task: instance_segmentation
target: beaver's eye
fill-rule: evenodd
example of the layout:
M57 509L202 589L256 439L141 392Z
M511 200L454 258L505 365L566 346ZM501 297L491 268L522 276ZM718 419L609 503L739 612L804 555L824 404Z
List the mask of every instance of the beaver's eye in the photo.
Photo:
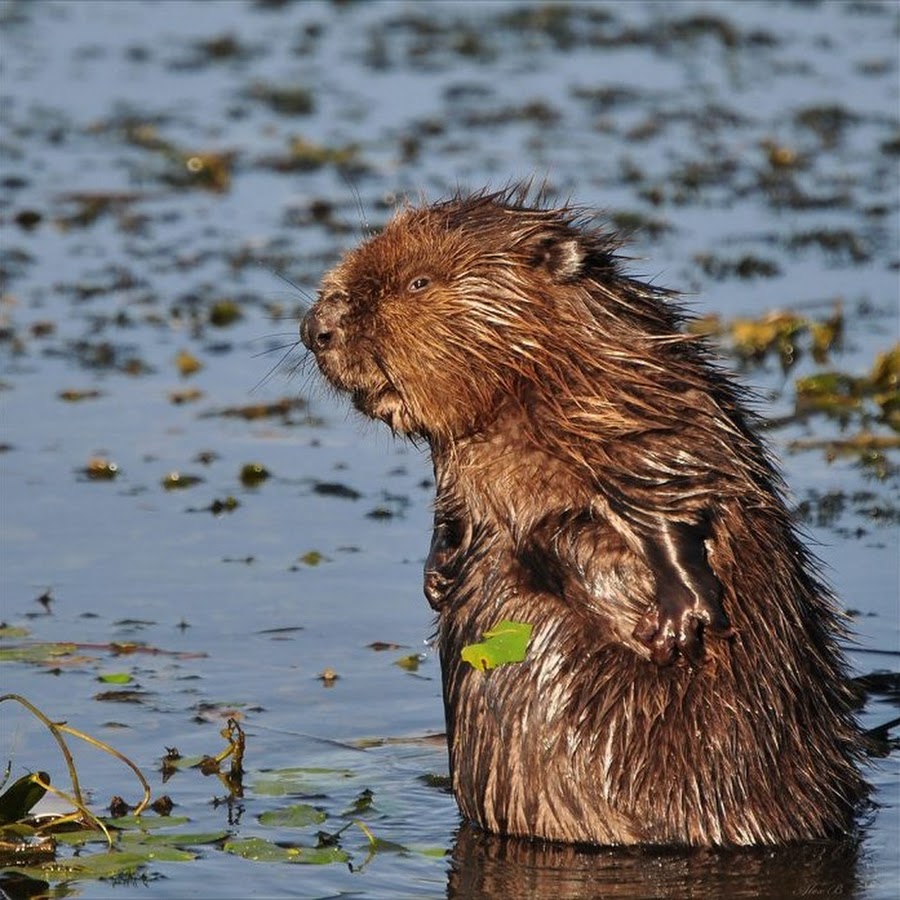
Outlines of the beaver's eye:
M409 292L416 292L424 290L430 283L430 279L424 276L420 276L412 280L409 285Z

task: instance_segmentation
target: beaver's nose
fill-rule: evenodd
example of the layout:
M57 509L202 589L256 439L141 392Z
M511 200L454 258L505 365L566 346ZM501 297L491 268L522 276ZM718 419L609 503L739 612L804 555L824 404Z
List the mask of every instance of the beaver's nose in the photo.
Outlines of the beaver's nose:
M341 317L340 311L327 307L312 308L303 318L300 325L300 337L305 346L314 352L318 352L334 348L340 344L343 333L340 323Z

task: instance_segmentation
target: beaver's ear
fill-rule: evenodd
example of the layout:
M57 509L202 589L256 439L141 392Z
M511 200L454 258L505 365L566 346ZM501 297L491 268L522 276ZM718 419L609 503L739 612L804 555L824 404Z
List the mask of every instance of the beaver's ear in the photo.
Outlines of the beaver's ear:
M544 233L536 236L530 241L531 263L534 267L545 270L553 282L562 283L577 280L582 274L587 254L579 240L575 237Z

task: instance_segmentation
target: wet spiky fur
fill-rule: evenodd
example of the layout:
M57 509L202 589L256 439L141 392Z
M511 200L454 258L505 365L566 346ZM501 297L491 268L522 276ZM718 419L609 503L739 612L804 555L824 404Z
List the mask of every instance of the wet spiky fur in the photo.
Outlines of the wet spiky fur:
M401 211L380 234L349 253L323 281L320 297L302 327L324 375L364 412L430 444L436 477L435 532L426 568L426 595L436 611L453 786L463 815L492 831L568 842L715 845L775 844L846 834L865 789L856 767L859 740L836 639L840 633L832 598L794 532L776 475L730 380L713 365L703 342L682 332L682 314L669 294L624 275L615 240L577 211L529 206L524 192L483 193ZM678 588L661 562L671 528L696 529L698 564L720 588L722 626L702 617L684 619L697 656L687 659L688 643L669 642L659 656L649 641L661 599ZM525 661L479 672L461 660L460 651L505 618L534 625Z

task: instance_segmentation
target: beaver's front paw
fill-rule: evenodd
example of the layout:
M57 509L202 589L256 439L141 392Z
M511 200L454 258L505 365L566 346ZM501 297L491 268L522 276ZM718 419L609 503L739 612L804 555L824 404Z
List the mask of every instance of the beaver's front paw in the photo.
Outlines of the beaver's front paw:
M459 576L459 569L464 552L470 542L470 530L460 521L449 517L435 521L430 550L425 563L424 578L424 593L430 605L435 611L440 611L447 594Z
M670 591L658 598L657 603L650 607L641 619L632 635L650 650L651 658L657 665L667 666L681 659L694 666L700 665L705 657L704 637L708 634L720 638L730 638L734 632L717 596L696 596L687 591Z

